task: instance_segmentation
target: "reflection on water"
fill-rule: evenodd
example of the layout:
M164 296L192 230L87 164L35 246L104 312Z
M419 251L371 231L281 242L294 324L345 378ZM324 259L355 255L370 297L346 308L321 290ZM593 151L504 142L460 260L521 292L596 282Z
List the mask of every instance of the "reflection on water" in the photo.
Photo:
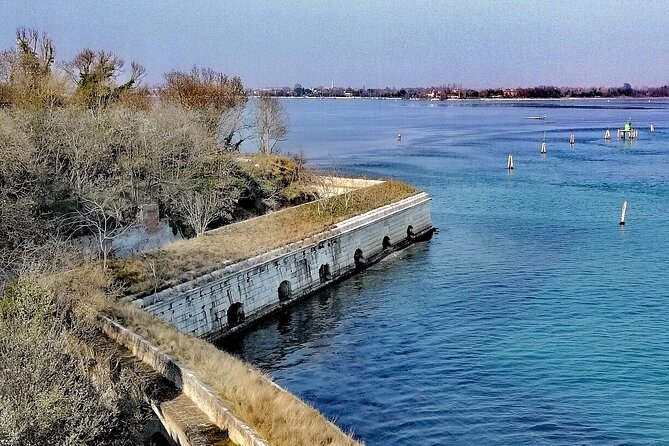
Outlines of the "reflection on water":
M370 267L363 273L353 277L334 287L325 289L286 310L260 322L251 331L219 341L219 347L238 356L244 357L261 368L269 370L280 366L279 361L298 349L302 345L310 344L336 330L342 320L355 310L355 297L364 290L372 292L379 287L385 287L384 281L389 273L397 268L402 268L402 262L422 257L420 253L428 248L430 242L420 242L402 251L391 254L379 263Z

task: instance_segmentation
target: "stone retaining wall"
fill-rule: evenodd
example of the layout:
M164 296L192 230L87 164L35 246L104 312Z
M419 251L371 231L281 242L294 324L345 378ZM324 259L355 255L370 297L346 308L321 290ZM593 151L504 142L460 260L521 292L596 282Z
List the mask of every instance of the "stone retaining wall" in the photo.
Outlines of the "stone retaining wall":
M383 180L376 180L352 178L332 176L318 176L313 179L312 188L317 195L322 198L326 198L354 191L363 188L383 183Z
M337 224L331 229L309 239L222 268L191 281L143 298L133 300L135 304L184 332L210 339L219 337L273 311L362 268L385 252L404 245L410 240L433 231L429 207L430 196L422 192L393 204L387 205Z

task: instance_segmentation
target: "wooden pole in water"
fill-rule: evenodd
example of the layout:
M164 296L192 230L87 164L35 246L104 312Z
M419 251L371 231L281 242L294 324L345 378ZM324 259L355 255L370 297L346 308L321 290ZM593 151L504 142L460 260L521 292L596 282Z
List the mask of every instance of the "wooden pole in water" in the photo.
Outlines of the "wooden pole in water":
M573 131L570 136L569 141L570 145L573 145L575 142L575 136Z
M546 143L544 142L542 142L540 153L542 154L546 154Z
M507 169L511 170L514 169L513 162L512 154L509 154L507 164Z
M627 205L627 201L625 200L622 205L621 211L621 215L619 224L621 225L625 225L625 217Z
M604 138L605 140L609 140L610 138L610 132L608 128L605 132Z

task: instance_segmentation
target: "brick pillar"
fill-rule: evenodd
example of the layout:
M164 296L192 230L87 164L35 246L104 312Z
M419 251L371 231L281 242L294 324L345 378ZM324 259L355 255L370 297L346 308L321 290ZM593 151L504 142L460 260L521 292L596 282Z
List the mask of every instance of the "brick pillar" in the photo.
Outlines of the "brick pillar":
M151 234L155 233L159 231L159 226L160 222L159 217L159 209L158 204L148 204L140 206L140 214L139 218L147 234Z

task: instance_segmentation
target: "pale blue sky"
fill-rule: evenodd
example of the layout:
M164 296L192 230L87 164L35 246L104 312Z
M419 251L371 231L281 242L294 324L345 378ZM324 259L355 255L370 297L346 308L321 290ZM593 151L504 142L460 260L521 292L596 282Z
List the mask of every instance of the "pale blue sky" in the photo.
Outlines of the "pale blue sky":
M14 1L0 0L0 48L12 47L17 26L36 27L48 33L55 41L58 59L70 59L82 48L113 50L127 61L136 60L147 68L147 83L160 82L169 68L188 69L195 64L240 76L247 87L291 86L298 82L305 86L336 85L359 87L420 86L456 83L475 88L545 85L616 86L628 81L635 86L659 86L669 83L669 0L642 1L610 0L553 1L541 0L436 1L356 0L326 1L307 0L285 1L276 0L182 1Z

